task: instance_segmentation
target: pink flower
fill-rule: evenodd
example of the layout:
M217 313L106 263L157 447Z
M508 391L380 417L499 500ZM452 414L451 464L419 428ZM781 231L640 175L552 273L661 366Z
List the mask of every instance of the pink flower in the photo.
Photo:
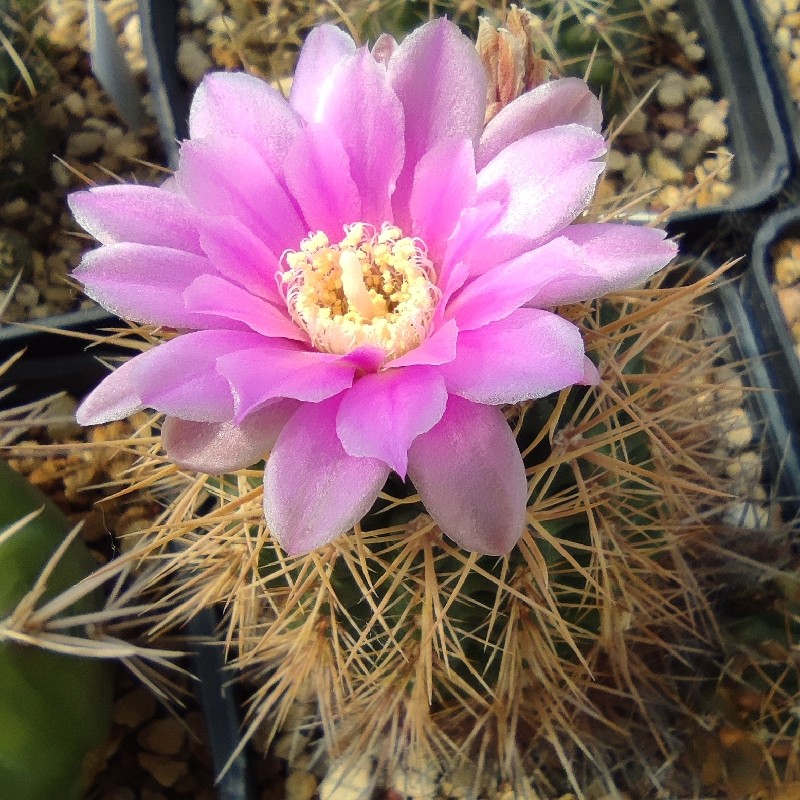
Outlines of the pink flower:
M102 243L75 272L89 296L128 320L180 329L181 334L132 359L105 379L78 410L80 424L106 423L147 406L164 413L163 446L175 463L214 474L247 467L269 453L264 482L264 510L269 527L291 555L310 551L346 532L368 512L391 470L410 478L443 532L465 548L488 554L504 554L515 545L525 526L527 480L518 448L500 407L598 379L576 326L546 309L637 284L670 261L677 249L657 230L619 224L572 224L589 203L604 167L600 106L581 80L554 80L513 101L483 129L487 79L473 45L447 20L436 20L413 32L400 46L384 35L370 52L332 25L314 29L302 50L289 101L263 81L244 74L209 74L194 96L179 168L160 188L132 185L104 186L72 195L69 202L78 222Z

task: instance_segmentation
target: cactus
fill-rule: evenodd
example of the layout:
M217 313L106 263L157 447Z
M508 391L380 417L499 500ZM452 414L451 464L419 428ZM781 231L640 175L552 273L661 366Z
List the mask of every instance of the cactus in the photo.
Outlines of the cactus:
M308 712L307 725L320 724L330 755L357 758L367 752L378 760L383 778L432 764L448 774L468 765L519 784L541 769L564 790L586 786L596 772L611 774L621 752L636 753L653 774L677 747L676 717L694 718L680 684L694 670L706 670L722 650L719 630L697 564L726 507L723 467L717 444L732 410L740 408L741 392L714 390L714 372L728 341L703 333L702 307L714 276L668 288L664 278L649 288L568 310L584 329L588 350L604 376L597 389L573 388L551 398L508 409L507 416L526 459L530 494L527 530L517 549L503 559L473 555L450 544L423 512L410 484L391 480L372 512L354 532L307 556L288 559L263 525L259 467L220 478L184 474L152 449L156 419L125 444L140 452L140 465L130 482L157 488L168 503L145 537L144 551L155 565L152 581L170 584L170 606L160 610L158 630L180 624L205 606L222 602L226 610L225 638L233 663L251 690L247 733L265 728L274 736L298 704ZM623 782L642 779L633 763ZM177 550L166 547L174 539L187 545Z
M17 473L0 460L0 603L0 783L6 796L21 800L38 800L47 797L79 798L86 787L85 761L90 751L104 742L111 719L112 665L35 647L37 631L22 631L16 620L78 583L94 568L94 561L80 539L63 540L71 527L64 516ZM73 616L97 611L103 602L98 592L86 593L66 609ZM67 547L55 563L45 567L55 550Z

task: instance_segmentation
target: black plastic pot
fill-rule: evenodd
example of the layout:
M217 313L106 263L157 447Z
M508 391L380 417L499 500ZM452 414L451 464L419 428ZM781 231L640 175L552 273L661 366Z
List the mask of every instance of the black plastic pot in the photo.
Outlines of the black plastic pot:
M14 325L0 328L0 363L4 362L20 351L26 352L3 376L3 384L16 386L15 392L3 401L7 405L18 405L45 397L56 392L65 391L78 398L82 397L107 374L109 370L98 360L131 352L105 345L97 346L87 351L90 341L84 338L69 337L68 333L95 334L109 328L124 327L124 323L100 307L94 309L69 313L37 320L36 324L47 328L47 332Z
M746 6L753 31L762 54L765 75L771 86L775 100L775 105L789 156L791 168L791 177L796 179L800 171L800 109L790 94L786 72L780 63L777 48L772 34L768 28L761 9L760 0L742 0Z
M675 214L669 219L668 228L672 235L682 233L691 236L701 233L727 214L758 209L777 197L791 175L790 153L783 134L782 115L770 79L771 62L764 46L764 34L768 35L761 20L755 20L749 8L750 0L681 0L679 7L691 26L699 31L702 45L706 48L708 69L716 91L730 102L728 121L731 148L734 155L732 167L734 191L724 205L705 207Z
M746 384L755 390L746 394L746 405L751 417L759 426L769 480L789 517L793 517L800 513L800 439L798 435L798 387L784 381L781 376L786 370L786 361L781 352L777 351L771 334L774 329L765 324L768 318L758 304L753 302L753 273L743 268L733 280L727 276L722 278L712 294L712 309L720 327L719 333L730 334L735 357L739 357L747 363L742 377ZM708 261L700 260L697 268L708 275L714 268Z
M758 231L754 241L751 265L743 289L746 294L751 315L766 352L771 355L764 361L772 384L775 388L782 403L789 433L797 446L800 435L800 366L792 335L773 288L774 278L772 248L782 240L792 237L800 239L800 209L791 209L769 217Z

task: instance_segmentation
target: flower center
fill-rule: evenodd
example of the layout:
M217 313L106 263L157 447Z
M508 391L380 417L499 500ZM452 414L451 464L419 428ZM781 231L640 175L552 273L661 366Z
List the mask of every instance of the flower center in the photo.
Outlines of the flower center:
M345 354L364 344L384 349L387 360L394 359L419 345L429 333L434 311L441 294L435 283L436 276L424 242L404 235L396 226L384 222L379 232L371 225L359 222L345 227L345 237L337 244L331 244L324 232L318 231L302 241L299 250L286 250L281 259L283 270L279 275L279 281L293 320L307 332L314 346L322 352Z

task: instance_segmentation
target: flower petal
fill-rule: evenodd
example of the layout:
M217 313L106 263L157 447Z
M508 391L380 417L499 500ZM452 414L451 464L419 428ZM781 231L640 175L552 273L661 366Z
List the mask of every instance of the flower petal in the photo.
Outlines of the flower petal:
M301 349L293 343L280 340L264 340L264 345L222 357L217 362L217 370L230 381L236 400L236 419L237 423L268 401L280 398L291 398L313 403L319 402L339 393L352 385L356 367L342 356Z
M300 118L281 93L263 80L244 73L229 73L218 72L206 75L193 96L189 118L190 139L212 136L222 139L232 137L245 140L253 147L276 174L281 174L281 165L295 136L299 133L301 126Z
M445 408L447 397L444 381L438 371L431 367L411 367L406 369L385 371L361 377L344 393L336 422L336 432L346 452L352 456L379 458L402 477L406 474L408 449L417 436L427 431L440 420Z
M543 397L568 386L582 382L585 374L583 341L579 330L567 320L549 312L537 309L519 309L509 316L480 329L460 332L455 360L439 367L450 392L483 404L498 405Z
M341 142L330 129L310 124L296 139L286 158L284 170L288 187L296 199L311 231L323 230L334 242L341 238L344 225L352 223L361 219L361 203L358 189L351 175L349 159Z
M478 202L499 201L506 211L500 221L472 251L469 257L477 272L521 254L573 222L591 200L605 164L592 160L606 152L603 137L583 126L568 125L537 132L509 145L478 174Z
M602 106L583 80L576 78L565 78L550 81L534 88L519 97L503 108L487 125L481 137L476 158L478 169L482 169L506 147L516 141L538 131L573 123L584 126L599 133L602 125Z
M232 216L237 218L259 236L273 253L279 253L288 248L295 248L307 234L307 227L274 172L255 149L243 139L215 135L182 143L179 167L175 175L179 186L190 202L199 212L213 216Z
M578 248L564 237L558 237L504 264L488 270L468 282L463 288L448 304L444 315L446 319L454 319L460 330L472 330L503 318L537 296L538 292L565 273L571 275L570 268L577 263L582 265Z
M388 369L404 368L415 365L436 365L446 363L453 360L456 354L456 343L458 336L458 327L452 320L441 325L428 336L418 347L391 361L386 362L383 368Z
M438 424L415 440L409 451L409 474L426 508L436 521L444 534L468 550L491 555L503 555L512 549L524 531L527 497L527 485L524 466L516 441L501 411L497 407L479 405L451 395L444 415Z
M151 245L121 243L105 246L85 254L79 266L71 274L83 283L87 295L118 316L144 323L182 328L206 328L213 325L226 326L226 321L193 314L187 311L183 299L183 291L197 278L214 270L205 258L182 251ZM227 327L240 327L235 323L231 322Z
M464 138L476 144L483 126L487 81L486 73L473 44L452 22L442 18L427 23L408 35L388 62L387 73L405 114L405 164L398 180L394 203L398 224L405 226L408 222L405 217L417 164L428 150L448 138Z
M193 422L175 417L168 417L164 420L161 438L163 447L171 461L184 468L209 474L223 474L246 468L263 459L272 448L280 432L299 404L293 401L278 401L251 415L238 426L231 421L213 423Z
M144 405L132 380L133 365L136 360L144 357L145 353L133 358L119 366L112 372L85 398L76 411L76 419L79 425L97 425L124 418L142 409Z
M463 209L473 204L476 188L473 142L465 139L448 139L435 146L422 157L416 168L410 202L413 233L422 238L435 261L440 263L445 253L448 240L458 223Z
M188 311L200 317L205 315L232 320L245 324L252 330L267 337L276 337L305 342L309 340L304 331L291 320L285 307L281 309L218 276L205 275L196 279L184 292L184 301Z
M279 258L239 220L231 216L204 217L199 224L201 246L210 262L221 275L236 282L252 293L284 308L285 300L278 290L276 274L280 266Z
M321 100L314 120L331 129L342 143L350 163L350 172L361 199L361 220L378 226L391 219L390 198L403 162L403 110L387 79L385 70L374 60L366 49L362 48L337 64L328 81L328 88Z
M102 244L111 244L123 242L163 246L202 255L198 236L196 215L186 198L158 187L129 184L94 187L88 190L73 193L68 196L68 204L78 224Z
M299 409L284 427L267 462L264 480L264 511L268 526L285 550L291 555L304 554L329 542L348 531L369 511L390 472L389 467L378 459L352 457L345 452L336 433L336 418L342 397L335 397L317 404L306 404Z
M606 223L587 223L567 227L559 238L571 244L573 248L570 253L565 249L554 278L539 289L529 301L538 307L582 301L640 284L671 261L678 252L677 243L666 239L664 231L635 225Z
M326 24L316 27L309 33L301 50L293 78L290 99L291 106L310 123L315 119L323 90L335 67L341 60L355 52L356 46L352 38L335 26Z
M234 401L230 385L226 378L217 371L216 362L220 356L250 348L262 340L257 334L218 330L187 333L159 345L134 360L131 379L144 405L185 420L200 422L223 422L233 418Z

